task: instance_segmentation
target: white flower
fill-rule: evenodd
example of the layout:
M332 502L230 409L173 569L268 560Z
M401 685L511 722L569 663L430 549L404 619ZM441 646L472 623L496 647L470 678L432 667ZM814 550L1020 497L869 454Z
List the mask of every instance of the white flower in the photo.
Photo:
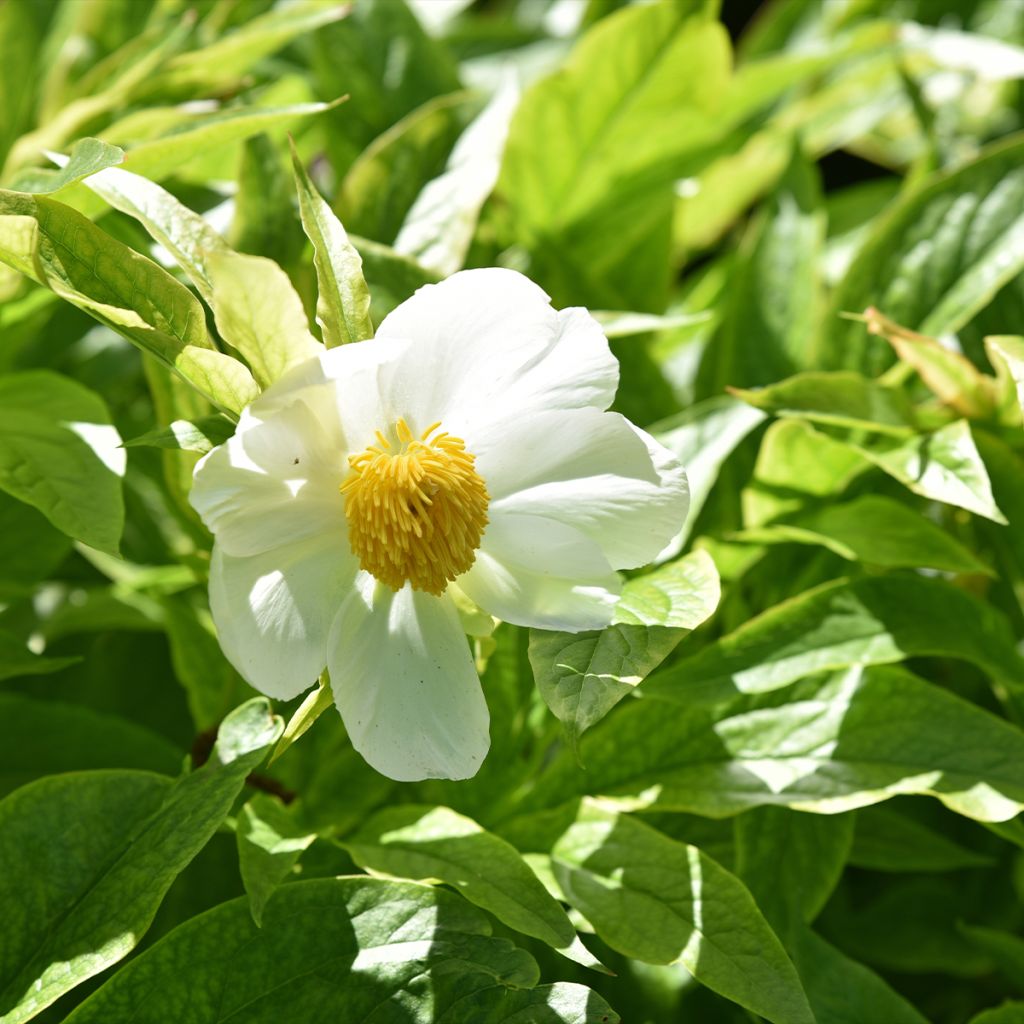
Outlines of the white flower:
M542 290L514 271L470 270L423 289L385 318L374 340L332 349L283 375L243 412L235 436L198 463L191 501L215 536L210 583L211 608L225 654L251 684L272 698L291 699L309 687L326 665L340 713L354 746L375 769L397 780L474 776L489 747L487 707L449 587L453 584L489 614L518 625L576 632L608 624L621 582L615 570L649 563L680 528L688 507L686 476L673 455L618 414L606 412L617 388L618 366L597 323L582 308L554 311Z

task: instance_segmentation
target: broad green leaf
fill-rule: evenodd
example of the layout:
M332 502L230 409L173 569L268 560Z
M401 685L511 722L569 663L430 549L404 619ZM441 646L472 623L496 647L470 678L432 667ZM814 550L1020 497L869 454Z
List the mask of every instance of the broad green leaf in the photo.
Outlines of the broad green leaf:
M969 550L924 515L893 499L875 495L865 495L846 502L839 502L790 517L787 521L745 531L735 537L751 543L766 544L790 542L822 545L844 558L884 567L899 568L931 568L954 573L982 573L991 575L991 570Z
M343 844L360 867L387 875L448 884L473 903L494 914L504 925L540 940L586 966L601 966L582 944L562 907L553 899L515 848L498 836L484 830L476 822L445 807L410 805L380 811Z
M346 17L350 8L345 4L317 4L307 0L252 17L233 30L216 38L211 44L173 57L151 83L150 91L157 94L185 89L209 94L225 91L261 59L276 52L298 37L309 36L322 26Z
M143 142L127 150L124 169L152 180L159 180L171 174L192 159L213 149L225 147L265 131L289 129L304 119L331 109L332 104L320 103L300 103L282 107L229 107L218 113L201 117L166 136Z
M253 920L260 927L264 907L272 894L292 870L302 853L316 840L316 835L302 828L289 808L276 798L263 794L256 794L247 802L239 813L236 830L240 871L249 899Z
M58 671L82 659L76 657L45 657L33 652L17 636L0 629L0 681L26 676L43 675Z
M183 753L162 736L129 720L78 705L5 693L0 695L0 797L42 776L94 769L129 768L171 774L180 768Z
M770 425L762 439L752 480L741 495L744 520L748 526L758 526L804 510L806 506L834 502L852 480L870 466L869 461L855 449L816 430L807 422L783 419Z
M777 1024L813 1024L814 1019L792 963L743 884L695 847L676 842L634 818L608 811L596 803L584 802L576 819L552 849L552 862L556 877L569 902L587 918L610 946L629 956L651 963L680 963L702 984Z
M295 216L295 185L287 157L267 133L262 133L245 140L237 170L238 186L236 190L228 241L235 250L272 259L298 276L306 238Z
M37 169L23 171L12 184L12 190L33 193L53 193L89 175L123 162L125 154L122 149L93 138L86 138L77 142L71 147L68 157L58 162L59 170Z
M90 772L46 777L13 793L0 804L0 859L5 865L0 894L9 926L0 954L0 1010L4 1024L21 1024L70 989L124 957L145 933L168 887L224 820L250 771L261 761L281 729L263 698L242 705L222 723L210 762L173 784L162 776L133 772Z
M1007 1001L1000 1006L985 1011L970 1019L969 1024L1024 1024L1024 1002L1013 1002Z
M71 540L57 529L35 508L0 492L0 602L29 594L37 584L51 576L66 557L71 547Z
M353 233L392 245L422 189L442 171L475 103L470 93L457 92L430 100L395 124L371 143L352 165L341 184L335 206L343 221Z
M104 233L79 213L44 196L33 197L0 191L0 260L42 284L163 361L218 406L236 414L259 393L255 382L242 363L215 349L206 329L203 307L187 289L156 264Z
M753 406L776 415L801 418L814 422L904 436L911 432L914 422L914 414L909 401L902 392L883 386L856 373L809 371L756 390L729 389L732 394Z
M741 387L768 385L809 366L808 350L821 310L821 292L818 267L825 234L825 214L816 170L807 161L795 146L788 168L760 218L754 223L742 248L730 285L726 318L715 348L717 385Z
M1005 524L1006 518L995 502L988 475L966 420L958 420L932 433L919 436L897 445L878 440L853 445L859 453L916 493L931 499L960 507L998 523Z
M764 420L764 414L729 396L717 396L699 403L672 419L655 424L650 430L661 443L674 452L686 469L690 493L690 504L687 520L680 532L661 554L660 558L673 557L682 549L718 477L722 464L750 432Z
M1007 378L1012 382L1019 406L1024 413L1024 338L1016 336L994 336L985 339L986 351L999 376Z
M902 794L932 794L957 813L983 821L1007 821L1024 809L1024 740L1020 730L986 711L898 668L856 668L823 678L817 677L777 692L738 697L716 708L684 702L667 709L664 700L633 701L597 726L581 743L581 755L588 768L582 772L568 753L561 754L523 804L524 810L555 807L586 794L613 800L619 807L682 811L714 817L729 816L752 806L775 805L819 813L834 813L865 806Z
M1024 992L1024 939L1009 932L987 927L970 925L960 922L958 929L960 934L967 938L978 950L990 957L995 963L998 969L1011 983L1017 993Z
M535 989L539 971L530 956L504 939L491 938L485 916L461 898L435 888L409 883L354 877L297 882L280 888L266 904L261 930L253 923L246 899L230 901L184 924L115 975L69 1016L68 1024L108 1021L114 1016L130 1017L138 1024L162 1022L188 1014L193 1024L216 1024L241 1015L252 1021L287 1018L290 1024L312 1024L327 1017L357 1020L380 1016L385 1009L439 1024L471 1024L510 1021L541 992L556 1014L519 1019L595 1024L605 1015L610 1024L619 1018L595 994ZM511 1017L500 1011L511 1003ZM556 1010L564 998L565 1014Z
M795 931L787 948L799 972L809 1001L819 1024L881 1024L929 1024L921 1014L879 976L859 962L848 957L806 927Z
M228 248L221 236L203 218L186 207L162 187L138 174L115 168L88 177L84 182L86 186L116 209L138 220L154 239L168 250L196 286L202 296L209 301L212 296L207 259L212 254Z
M326 348L372 338L374 333L370 312L370 295L363 276L363 264L359 253L350 241L343 226L309 178L293 145L292 158L303 228L313 245L318 288L317 318L322 330Z
M877 871L896 872L941 872L960 869L991 866L995 861L991 856L966 848L947 836L886 805L879 805L857 811L853 844L850 850L849 861L852 865Z
M680 703L715 702L739 693L759 693L783 687L815 672L838 670L849 666L886 664L924 655L951 657L971 661L1013 692L1019 692L1024 682L1024 658L1019 654L1007 622L998 610L966 591L940 580L911 575L892 575L833 581L791 598L747 621L743 626L646 682L644 695Z
M805 814L778 807L762 807L748 811L735 818L736 874L750 890L762 912L785 942L803 924L813 921L839 882L851 847L854 827L853 814L829 816Z
M275 261L261 257L222 251L208 255L207 263L212 291L212 304L218 331L248 362L258 383L264 386L271 384L288 369L314 357L323 349L309 331L304 308L287 275Z
M673 185L684 174L686 158L721 135L723 127L718 118L730 76L730 45L722 26L697 14L697 4L687 2L628 6L602 19L585 34L559 69L527 90L512 121L497 189L508 206L516 238L533 256L533 273L562 305L574 300L596 306L653 310L661 308L667 295Z
M509 80L496 94L487 106L465 130L452 150L443 173L426 184L411 206L394 241L395 250L416 259L421 265L445 278L464 267L481 209L496 183L511 119L519 99L519 88Z
M215 627L205 604L184 594L168 594L159 599L163 625L166 630L175 674L186 692L191 715L198 731L215 727L233 707L254 695L253 691L223 655L217 639Z
M572 633L533 630L530 635L529 658L541 696L563 724L573 743L637 686L673 650L683 637L712 614L720 599L720 585L713 561L705 551L696 551L649 574L627 581L620 596L612 624L603 630Z
M821 338L820 357L825 366L876 372L891 362L891 355L882 341L870 342L863 325L839 319L839 312L859 312L873 305L911 330L935 337L958 329L991 300L999 288L1024 269L1024 233L1021 229L1021 200L1024 196L1024 142L1014 137L987 148L975 159L955 169L941 173L920 188L910 191L879 221L832 298L832 311Z
M0 376L0 488L37 508L61 531L96 548L113 553L118 551L124 519L121 479L125 470L125 457L120 438L101 399L82 385L48 370L29 370Z
M165 449L205 453L229 439L234 434L234 425L224 416L212 415L195 421L177 420L162 428L158 428L123 443L125 447L147 446Z
M694 4L652 4L619 11L598 23L582 39L558 71L528 89L513 119L502 171L502 190L527 234L557 234L644 175L643 182L671 181L680 153L716 134L714 111L720 105L729 74L729 45L721 26L691 16Z
M944 976L977 977L990 974L993 966L991 958L982 952L961 933L958 924L967 916L973 917L980 912L990 914L997 908L981 910L961 877L929 875L890 878L866 901L835 901L818 924L852 956L887 971L915 974L934 972Z

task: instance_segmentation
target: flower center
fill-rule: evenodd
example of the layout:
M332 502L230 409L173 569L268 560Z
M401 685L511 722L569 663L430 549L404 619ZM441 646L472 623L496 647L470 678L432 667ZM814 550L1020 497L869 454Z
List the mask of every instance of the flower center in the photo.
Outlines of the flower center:
M398 420L393 431L397 441L389 441L380 430L376 434L378 444L348 458L352 472L342 485L351 550L359 557L361 567L396 591L408 581L416 588L439 596L451 582L471 567L486 524L489 498L484 481L474 469L475 456L465 450L464 440L439 431L440 421L415 438L404 419Z

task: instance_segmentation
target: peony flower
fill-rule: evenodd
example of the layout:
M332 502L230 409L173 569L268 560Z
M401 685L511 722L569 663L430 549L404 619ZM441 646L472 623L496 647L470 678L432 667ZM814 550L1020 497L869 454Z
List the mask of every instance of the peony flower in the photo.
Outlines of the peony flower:
M196 468L191 501L215 537L210 576L211 608L225 654L252 686L273 698L293 699L328 667L336 703L355 749L378 771L397 780L472 777L490 746L488 711L453 595L455 588L490 615L518 625L574 632L608 625L621 583L616 571L649 563L681 527L688 507L687 478L672 454L621 416L607 411L617 389L618 367L599 326L584 309L552 310L546 293L517 272L489 269L465 271L421 290L386 317L374 339L329 350L287 372L243 411L235 436L205 456Z

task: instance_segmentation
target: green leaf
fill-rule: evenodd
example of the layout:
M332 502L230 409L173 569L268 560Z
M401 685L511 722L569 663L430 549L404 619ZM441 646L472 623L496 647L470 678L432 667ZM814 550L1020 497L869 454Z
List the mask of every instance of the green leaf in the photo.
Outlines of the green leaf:
M784 940L802 925L815 919L840 880L853 839L854 819L852 815L830 816L804 814L778 807L764 807L748 811L736 818L734 825L736 848L736 875L747 885L764 915Z
M119 972L69 1016L67 1024L88 1024L120 1017L147 1024L176 1019L187 1012L193 1024L216 1024L238 1014L250 1019L278 1019L285 1013L290 1024L312 1024L325 1018L356 1019L380 1016L384 1009L443 1024L470 1024L512 1021L523 1004L543 1000L554 1013L524 1019L576 1023L619 1020L600 998L575 986L535 989L539 971L529 955L505 940L492 938L483 914L456 895L418 884L353 877L297 882L278 889L265 907L262 930L254 926L246 900L233 900L183 924Z
M0 1010L4 1024L21 1024L78 984L124 957L145 933L168 887L224 820L251 769L260 762L280 732L280 721L270 713L269 702L262 698L241 706L223 722L209 763L173 784L161 776L131 772L93 772L47 777L18 790L0 803L0 858L6 867L0 882L0 899L10 927L0 955Z
M857 451L916 493L928 498L957 506L998 523L1005 524L1007 519L995 503L988 474L979 454L967 420L959 420L932 433L916 437L898 445L890 445L879 441L854 445Z
M970 551L924 515L893 499L874 495L865 495L847 502L839 502L792 517L785 522L745 531L732 538L758 544L793 543L822 545L844 558L883 567L902 568L932 568L947 572L992 574L991 570Z
M1020 231L1024 192L1024 141L1012 137L985 149L975 160L931 178L923 187L907 192L877 224L833 296L831 313L821 339L820 359L826 366L875 373L891 362L891 354L882 342L869 343L863 326L837 317L843 311L858 313L871 306L884 310L889 318L931 337L955 331L990 301L1002 285L1024 270L1024 233Z
M236 414L259 393L257 386L244 365L214 348L205 326L205 315L200 302L165 270L103 232L76 211L44 196L32 197L0 191L0 260L39 282L166 363L215 404Z
M280 739L270 759L271 764L284 754L315 722L324 711L334 706L334 699L326 669L319 679L317 688L307 695L287 723Z
M770 384L809 366L809 348L821 310L821 289L818 270L825 236L825 214L817 172L795 146L787 169L763 213L748 233L730 284L726 317L715 349L717 384L747 387Z
M612 624L603 630L572 633L530 630L529 658L541 696L565 728L573 743L660 664L682 638L714 612L720 597L720 583L712 560L705 551L696 551L649 574L629 580L623 588Z
M569 902L587 918L609 945L630 957L657 964L681 964L702 984L777 1024L813 1024L814 1019L792 963L743 884L697 848L679 843L633 818L616 814L592 802L584 802L576 819L552 849L552 862L556 877Z
M1005 619L995 607L944 581L911 575L892 575L833 581L786 600L755 617L690 658L679 661L646 683L644 695L686 704L727 699L738 693L759 693L783 687L813 673L836 670L856 665L886 664L924 655L942 656L969 660L1013 692L1020 691L1024 677L1024 663Z
M1016 336L994 336L985 339L986 352L1000 377L1011 382L1015 391L1018 404L1024 413L1024 338Z
M902 392L878 384L852 372L825 372L809 371L757 390L729 389L732 394L755 407L780 416L795 417L836 426L864 429L900 436L910 433L914 423L914 415L910 403Z
M878 975L857 961L849 958L807 927L796 930L787 948L800 974L807 995L819 1024L881 1024L929 1024L924 1017Z
M318 287L317 318L322 330L326 348L372 338L374 333L370 312L370 294L363 276L362 258L350 241L341 223L308 177L293 144L292 158L303 228L313 245Z
M306 118L328 111L335 104L319 103L299 103L282 107L232 106L213 114L188 117L165 134L139 143L127 149L123 168L147 179L162 180L197 158L224 149L259 133L291 128ZM76 195L76 205L89 216L103 208L98 200L93 200L83 192L82 201ZM109 139L117 135L116 125L104 133Z
M623 10L603 19L584 36L558 71L535 84L525 95L512 121L502 172L502 189L524 229L531 233L559 233L641 177L649 188L653 180L670 181L680 156L698 140L716 135L715 114L729 76L729 45L721 26L691 15L695 4L656 4Z
M101 399L82 385L47 370L32 370L0 376L0 488L40 510L59 530L100 550L117 553L124 521L121 481L125 468L125 454L120 447L120 438Z
M808 506L834 501L852 480L871 465L858 450L815 429L809 423L798 420L780 420L770 425L762 440L752 480L741 496L744 521L750 526L757 526L803 510Z
M26 676L42 675L56 672L81 660L79 657L44 657L32 652L18 637L0 629L0 681Z
M857 812L853 844L851 848L849 860L852 865L877 871L898 872L942 872L959 869L991 866L994 862L993 858L962 846L947 835L930 828L910 817L884 805L862 809Z
M37 584L53 575L71 548L71 540L57 529L35 508L0 492L0 602L29 594Z
M77 705L5 693L0 695L0 797L41 776L93 769L129 768L171 774L180 768L182 753L159 734L125 719Z
M494 914L504 925L542 941L586 966L601 966L579 940L564 910L545 888L515 848L501 838L484 830L474 821L445 807L407 805L378 812L355 834L342 843L358 865L370 871L417 880L441 882L450 885L471 902Z
M302 853L316 839L316 835L302 828L288 807L275 798L264 794L256 794L244 806L239 814L236 829L240 871L249 899L252 916L257 926L261 926L263 910L269 898L292 870Z
M170 450L177 450L204 453L228 440L234 433L234 424L224 416L212 415L195 421L183 420L175 420L167 426L150 431L124 443L124 447L147 446Z
M726 460L747 435L765 419L764 415L746 404L728 396L717 396L699 403L674 418L655 424L651 429L652 434L675 454L686 469L690 493L690 505L686 522L679 534L661 553L661 557L672 557L682 550Z
M1024 1002L1015 1002L1007 1001L998 1007L987 1010L970 1019L969 1024L1024 1024Z
M289 369L316 356L323 349L309 331L304 308L287 275L276 262L265 258L223 251L209 255L207 263L212 291L212 303L218 331L248 362L258 383L266 387Z
M582 772L569 754L563 752L523 803L524 811L556 806L585 794L600 796L623 807L683 811L714 817L728 816L753 806L776 805L820 813L833 813L869 805L899 794L932 794L957 813L983 821L1007 821L1024 807L1024 737L1019 729L972 704L897 668L853 668L843 673L810 679L780 691L736 698L715 708L684 701L667 710L664 700L647 699L630 703L593 729L580 743L587 770Z
M394 242L420 191L443 170L452 148L461 132L474 101L469 93L457 92L430 100L392 126L369 145L351 166L339 190L335 206L351 232L388 244Z
M344 18L350 12L346 4L327 5L305 2L269 11L252 18L231 31L219 36L209 45L175 56L152 81L150 91L157 94L182 90L194 90L200 94L225 92L263 58L279 51L294 39L313 34L318 28Z
M155 241L168 250L196 286L202 296L208 301L213 298L207 261L210 254L228 249L224 240L202 217L186 207L162 187L142 176L116 167L88 177L84 182L87 187L116 209L138 220Z
M24 171L14 180L12 190L38 194L55 192L90 175L123 162L125 154L120 148L93 138L84 138L72 145L68 158L61 160L59 170L33 169Z
M1008 979L1018 993L1024 992L1024 939L1008 932L988 927L974 926L959 922L958 931L983 953L992 959L1001 973Z
M517 239L534 256L534 273L561 304L573 301L615 308L660 309L667 290L673 184L686 173L686 158L721 135L724 127L719 118L730 73L730 45L723 26L696 14L696 3L631 5L604 18L588 31L559 68L527 90L511 124L498 188L502 201L508 205Z

